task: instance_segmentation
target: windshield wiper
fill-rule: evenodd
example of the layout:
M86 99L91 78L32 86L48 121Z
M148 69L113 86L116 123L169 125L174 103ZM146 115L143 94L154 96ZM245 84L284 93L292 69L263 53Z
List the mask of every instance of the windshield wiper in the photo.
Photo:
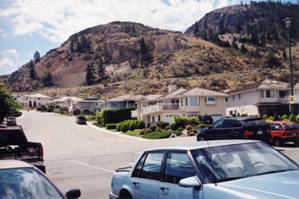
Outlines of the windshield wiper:
M291 171L297 170L295 169L285 169L283 170L277 170L265 172L256 174L257 176L260 175L264 175L268 174L277 173Z

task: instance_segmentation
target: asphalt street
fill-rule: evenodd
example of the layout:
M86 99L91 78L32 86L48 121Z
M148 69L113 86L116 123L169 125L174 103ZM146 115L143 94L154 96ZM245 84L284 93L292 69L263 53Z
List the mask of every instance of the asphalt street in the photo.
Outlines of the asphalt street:
M112 135L102 131L95 127L84 125L77 125L75 122L75 117L71 117L52 113L44 113L32 111L28 112L24 111L22 116L17 120L22 126L29 141L42 142L44 147L45 161L48 177L63 191L72 188L80 188L82 192L82 199L107 199L110 189L111 178L114 170L121 167L130 166L143 150L154 147L176 145L182 145L195 142L195 138L191 137L175 138L155 141L151 140L136 139L125 136Z
M75 117L71 117L52 113L45 113L30 111L32 112L24 112L22 116L18 119L18 123L22 125L26 135L30 141L42 142L44 149L47 174L52 181L63 191L72 188L80 188L82 192L82 199L107 199L110 189L111 178L114 170L121 167L130 166L143 150L154 147L176 145L183 145L196 142L194 137L183 137L160 140L150 140L136 139L126 136L113 135L105 132L95 127L86 125L77 125L75 122ZM299 149L292 147L292 145L288 145L279 149L299 163Z

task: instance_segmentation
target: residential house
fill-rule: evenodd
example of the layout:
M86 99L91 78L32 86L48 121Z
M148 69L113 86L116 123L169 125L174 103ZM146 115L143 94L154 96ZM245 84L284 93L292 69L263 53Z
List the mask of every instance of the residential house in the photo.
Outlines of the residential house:
M226 115L229 116L250 115L248 116L263 115L274 115L275 113L280 115L285 114L289 114L289 105L288 101L289 89L289 83L273 80L267 79L262 81L252 84L244 86L235 90L228 91L227 94L229 95L226 99Z
M23 106L26 107L39 107L43 105L45 105L52 100L51 97L42 94L36 93L38 94L26 95L14 95L16 100Z
M177 89L173 86L170 86L167 94L159 96L160 95L155 95L145 96L141 101L141 107L131 114L139 116L137 118L144 120L147 125L161 121L171 123L174 121L174 117L187 117L208 115L217 116L225 116L225 100L226 94L214 91L201 88L195 88L188 90L181 88Z
M75 104L82 100L81 98L77 97L67 96L63 96L65 97L61 97L49 102L49 103L46 105L51 106L56 110L60 112L69 112L70 107Z
M78 115L82 114L83 115L92 115L96 113L97 112L101 111L102 104L105 102L102 100L95 99L91 98L87 98L87 99L77 101L76 103L70 105L69 111L71 114Z
M140 100L143 96L144 95L134 95L136 96L130 95L124 95L110 99L103 104L102 105L102 110L111 110L128 109L136 109L137 105L136 102Z

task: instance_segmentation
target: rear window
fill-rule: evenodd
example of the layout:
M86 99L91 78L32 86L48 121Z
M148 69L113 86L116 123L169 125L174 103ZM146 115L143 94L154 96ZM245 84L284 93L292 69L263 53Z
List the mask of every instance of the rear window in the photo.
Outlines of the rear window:
M247 119L249 120L245 120L245 123L248 124L246 125L251 127L256 126L267 126L267 124L264 120L258 119Z
M289 124L284 124L285 128L285 129L290 130L295 130L299 129L299 125L295 123L287 123Z
M0 130L0 148L1 146L12 145L21 145L28 142L26 138L22 132L21 130L15 129L7 129L5 130Z

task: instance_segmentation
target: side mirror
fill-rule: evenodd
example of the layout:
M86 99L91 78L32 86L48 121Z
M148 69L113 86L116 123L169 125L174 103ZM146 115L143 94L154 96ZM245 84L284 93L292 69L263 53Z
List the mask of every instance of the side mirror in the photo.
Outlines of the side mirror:
M67 199L76 199L80 197L81 196L81 192L80 189L69 189L71 190L67 190L65 195Z
M199 188L201 187L201 183L199 182L195 176L192 177L186 178L185 178L179 181L179 185L182 187L191 188Z

